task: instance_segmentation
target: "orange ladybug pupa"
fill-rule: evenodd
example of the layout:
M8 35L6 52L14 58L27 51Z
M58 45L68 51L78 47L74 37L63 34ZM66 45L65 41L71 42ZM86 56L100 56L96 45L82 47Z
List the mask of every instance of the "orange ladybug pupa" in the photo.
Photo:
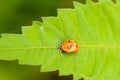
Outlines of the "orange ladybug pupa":
M79 46L77 42L73 40L65 40L58 48L60 51L65 53L66 52L78 52L79 48Z

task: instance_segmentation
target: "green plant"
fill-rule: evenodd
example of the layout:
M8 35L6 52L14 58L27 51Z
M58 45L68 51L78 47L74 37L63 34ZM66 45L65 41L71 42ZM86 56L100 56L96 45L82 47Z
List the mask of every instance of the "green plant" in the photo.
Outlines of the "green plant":
M36 21L35 20L31 26L26 26L22 27L22 34L2 34L2 38L0 40L0 59L3 60L18 60L19 64L36 65L41 65L41 72L48 71L52 71L59 70L59 75L66 75L73 74L73 76L74 80L81 79L79 78L83 78L86 80L90 79L91 80L115 80L113 79L119 80L120 78L120 58L119 54L120 50L120 44L119 46L120 40L119 36L120 32L120 25L119 21L120 17L120 5L119 1L115 3L106 0L106 1L101 0L97 3L93 3L89 1L84 5L80 3L76 2L74 2L74 9L58 9L58 16L56 17L43 17L43 22ZM58 51L57 48L64 39L73 39L79 42L80 48L79 52L75 53L68 53L64 54Z

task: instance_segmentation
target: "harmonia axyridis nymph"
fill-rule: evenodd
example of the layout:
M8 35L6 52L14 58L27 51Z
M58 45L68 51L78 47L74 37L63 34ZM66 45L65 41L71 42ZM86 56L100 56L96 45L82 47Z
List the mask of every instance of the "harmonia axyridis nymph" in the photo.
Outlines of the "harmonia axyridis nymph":
M66 40L57 48L62 52L77 52L79 50L79 46L77 42L73 40Z

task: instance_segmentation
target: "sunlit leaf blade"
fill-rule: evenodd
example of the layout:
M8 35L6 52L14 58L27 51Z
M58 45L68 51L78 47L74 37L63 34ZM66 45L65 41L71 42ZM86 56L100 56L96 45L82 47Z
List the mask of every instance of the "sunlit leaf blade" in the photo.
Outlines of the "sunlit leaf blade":
M3 60L13 60L17 59L19 62L19 64L37 65L41 65L41 70L42 72L46 71L50 71L59 70L59 74L62 75L66 75L73 74L73 76L74 80L80 79L81 78L85 78L85 80L91 79L94 80L115 80L113 79L119 80L120 78L120 55L119 57L120 49L120 36L119 38L120 30L120 22L119 24L120 16L120 7L119 3L113 4L115 3L109 2L102 2L83 5L83 4L76 2L74 2L74 9L58 9L58 16L56 17L43 17L43 22L36 21L30 26L22 27L22 34L2 34L2 38L0 40L0 59ZM71 39L75 40L79 43L80 47L80 50L76 53L65 53L67 54L62 53L57 49L58 47L65 39Z

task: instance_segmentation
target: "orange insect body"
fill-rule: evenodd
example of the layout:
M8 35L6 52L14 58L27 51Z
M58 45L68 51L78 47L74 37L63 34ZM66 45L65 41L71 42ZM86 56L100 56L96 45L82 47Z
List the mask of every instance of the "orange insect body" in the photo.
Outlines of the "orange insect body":
M79 50L79 46L77 42L73 40L65 40L59 47L58 49L62 52L77 52Z

